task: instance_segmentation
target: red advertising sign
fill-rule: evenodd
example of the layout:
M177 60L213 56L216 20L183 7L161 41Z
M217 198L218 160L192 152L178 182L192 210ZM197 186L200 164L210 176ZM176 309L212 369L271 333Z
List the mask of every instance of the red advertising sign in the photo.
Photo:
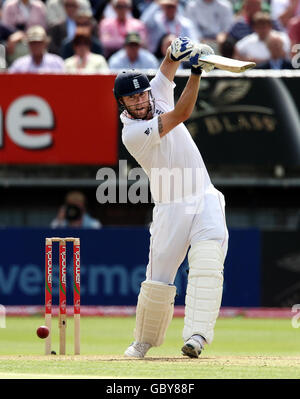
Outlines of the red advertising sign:
M115 77L108 75L68 75L0 74L0 163L13 164L87 164L112 165L117 162L118 152L118 126L117 105L112 92Z

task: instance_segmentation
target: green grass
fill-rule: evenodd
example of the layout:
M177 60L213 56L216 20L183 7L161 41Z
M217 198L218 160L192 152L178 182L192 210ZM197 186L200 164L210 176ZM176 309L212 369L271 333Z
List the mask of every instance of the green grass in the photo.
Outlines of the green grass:
M212 344L206 348L198 359L191 359L181 356L180 351L182 344L181 334L183 326L183 318L174 318L169 328L165 342L160 348L152 348L145 359L129 360L123 357L123 352L131 341L135 321L133 317L121 318L85 317L81 318L81 356L73 356L73 319L69 317L67 328L67 356L44 356L44 341L36 337L36 328L45 322L39 317L7 317L5 329L0 329L0 378L16 377L35 378L81 377L114 378L206 378L229 379L233 378L252 379L266 378L287 379L300 379L300 330L292 327L290 319L248 319L242 318L218 319L215 330L215 338ZM53 318L53 348L58 354L58 320Z

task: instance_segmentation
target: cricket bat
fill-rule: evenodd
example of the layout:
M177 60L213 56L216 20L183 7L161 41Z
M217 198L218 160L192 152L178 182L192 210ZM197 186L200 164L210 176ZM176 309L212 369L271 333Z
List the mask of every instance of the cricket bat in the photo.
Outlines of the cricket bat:
M199 58L199 61L202 61L207 63L212 64L217 68L219 69L238 73L243 72L256 66L256 63L253 62L243 61L238 60L225 57L218 55L210 54L212 55L204 55Z

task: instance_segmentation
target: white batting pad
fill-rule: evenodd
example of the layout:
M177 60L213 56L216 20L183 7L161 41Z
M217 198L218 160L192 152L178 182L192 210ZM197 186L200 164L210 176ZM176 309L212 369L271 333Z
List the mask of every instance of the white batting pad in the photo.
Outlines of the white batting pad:
M167 329L172 319L174 310L174 300L176 292L176 288L174 285L170 285L160 282L148 280L141 283L141 289L138 297L138 301L136 313L136 326L134 334L135 340L142 343L148 343L154 346L160 346L164 341Z
M192 245L188 255L189 265L188 285L187 286L183 337L184 341L188 340L193 334L198 334L204 337L207 343L211 343L213 339L215 322L218 316L221 303L223 286L223 271L224 255L220 244L216 241L200 241Z

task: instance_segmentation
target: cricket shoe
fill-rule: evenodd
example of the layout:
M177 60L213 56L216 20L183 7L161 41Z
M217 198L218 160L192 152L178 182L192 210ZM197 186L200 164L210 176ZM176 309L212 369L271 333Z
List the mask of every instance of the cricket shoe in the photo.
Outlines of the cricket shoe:
M201 353L202 349L203 351L203 346L201 345L199 341L193 338L190 338L190 339L186 341L184 345L181 349L183 355L193 358L198 358Z
M152 345L145 343L133 342L127 349L124 354L126 357L130 357L143 358Z

